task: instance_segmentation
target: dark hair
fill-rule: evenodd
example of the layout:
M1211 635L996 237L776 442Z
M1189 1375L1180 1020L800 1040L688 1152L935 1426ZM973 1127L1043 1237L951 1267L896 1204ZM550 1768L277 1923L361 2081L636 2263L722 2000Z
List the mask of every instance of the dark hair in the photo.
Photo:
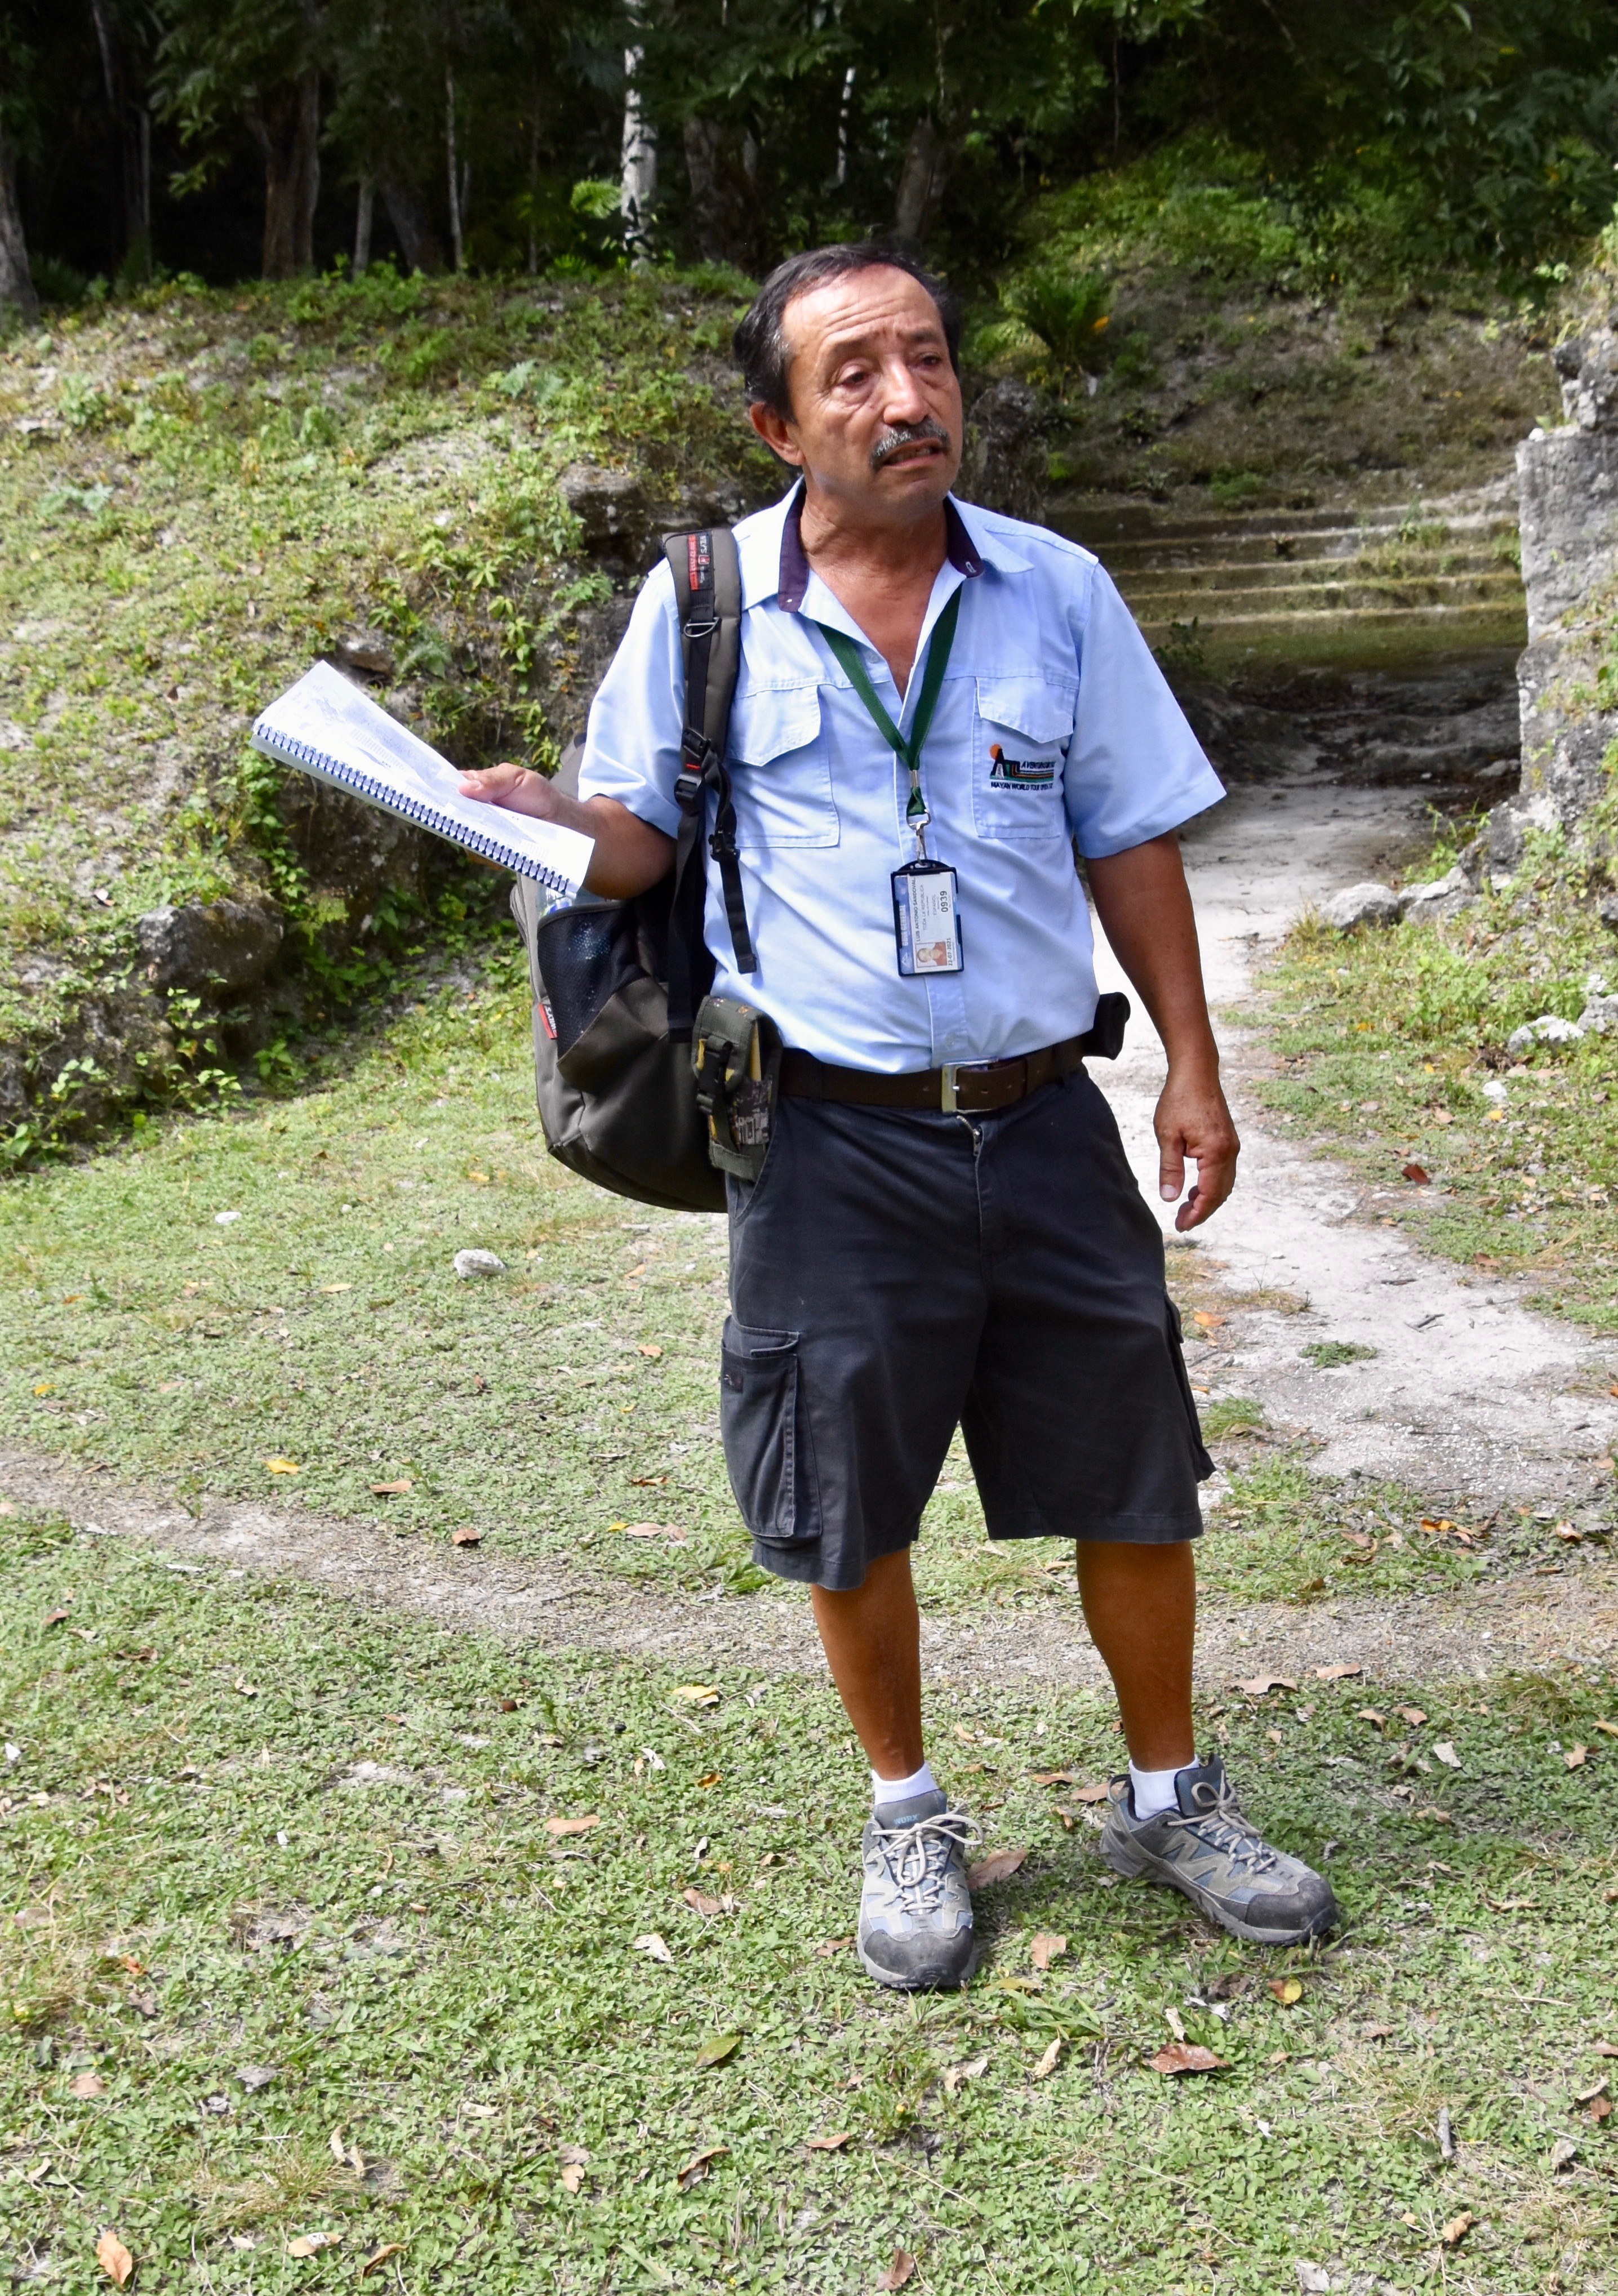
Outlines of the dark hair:
M949 288L903 251L867 241L811 249L788 258L769 273L735 332L734 348L749 403L764 403L786 418L792 414L788 378L789 357L783 327L784 312L790 301L827 283L880 267L899 269L922 284L937 307L953 368L959 373L960 311Z

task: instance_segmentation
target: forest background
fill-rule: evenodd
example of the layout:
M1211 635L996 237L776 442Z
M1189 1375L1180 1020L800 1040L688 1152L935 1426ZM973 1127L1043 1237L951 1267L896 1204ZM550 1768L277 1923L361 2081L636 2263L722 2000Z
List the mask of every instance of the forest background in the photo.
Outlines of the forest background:
M1220 214L1261 190L1273 209L1273 264L1300 284L1488 271L1540 293L1612 209L1618 122L1614 10L1600 0L1421 0L1324 10L1305 0L10 0L0 26L0 303L18 315L186 273L213 284L396 258L403 270L586 271L637 253L722 262L754 275L790 247L883 230L921 245L969 291L981 291L1049 234L1053 198L1155 154L1209 192L1191 222L1204 261L1218 261Z

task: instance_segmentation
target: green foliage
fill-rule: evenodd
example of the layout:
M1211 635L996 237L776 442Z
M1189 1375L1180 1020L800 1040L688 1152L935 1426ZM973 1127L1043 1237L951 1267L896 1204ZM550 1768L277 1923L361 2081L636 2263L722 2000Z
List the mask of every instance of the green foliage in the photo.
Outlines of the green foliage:
M1088 273L1065 279L1042 273L1025 278L1007 297L1007 307L1017 320L1045 344L1060 368L1074 368L1099 363L1101 340L1109 322L1110 283L1099 274Z
M1358 1342L1328 1340L1310 1343L1301 1351L1303 1359L1322 1369L1340 1368L1352 1363L1374 1358L1379 1351L1374 1347Z

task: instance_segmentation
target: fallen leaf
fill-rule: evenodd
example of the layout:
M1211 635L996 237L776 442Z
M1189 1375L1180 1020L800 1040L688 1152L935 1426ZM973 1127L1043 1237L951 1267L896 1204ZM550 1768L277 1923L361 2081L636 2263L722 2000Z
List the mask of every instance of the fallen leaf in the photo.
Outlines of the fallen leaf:
M1581 2091L1574 2092L1572 2102L1576 2106L1586 2106L1595 2102L1607 2090L1610 2076L1602 2076L1592 2085Z
M237 2069L235 2077L245 2091L251 2095L269 2085L278 2078L280 2069L276 2067L249 2064Z
M343 2140L343 2127L340 2125L333 2129L328 2137L328 2148L334 2161L341 2166L346 2164L347 2155Z
M410 1477L404 1477L393 1481L376 1483L370 1487L372 1494L375 1496L393 1496L403 1495L412 1490L414 1482Z
M1596 1720L1592 1726L1596 1731L1609 1736L1618 1737L1618 1722L1604 1720Z
M1219 1975L1207 1982L1203 1989L1209 1999L1234 1999L1239 1997L1253 1980L1252 1972L1244 1971L1233 1971Z
M1194 1311L1193 1321L1198 1325L1205 1329L1216 1328L1221 1325L1226 1319L1221 1316L1209 1311Z
M1066 1954L1068 1948L1068 1939L1065 1935L1042 1931L1035 1935L1031 1943L1031 1957L1036 1970L1047 1971L1053 1961Z
M576 1836L587 1833L599 1825L601 1821L598 1814L590 1814L574 1817L551 1816L546 1820L546 1832L554 1838Z
M1385 1726L1386 1718L1384 1714L1376 1710L1367 1708L1357 1710L1356 1718L1363 1719L1380 1729Z
M1049 2043L1035 2067L1032 2077L1036 2079L1047 2079L1055 2068L1064 2046L1064 2037L1058 2036Z
M71 2084L70 2093L74 2098L82 2101L92 2099L105 2093L106 2084L99 2075L92 2070L79 2072Z
M342 1282L320 1286L323 1295L333 1296L350 1292L354 1287L351 1283Z
M845 2132L813 2136L807 2140L808 2149L829 2152L842 2150L850 2141L850 2132Z
M908 2251L896 2248L887 2266L876 2283L877 2292L892 2292L907 2284L916 2269L916 2259Z
M233 1684L233 1689L235 1693L249 1699L255 1699L260 1694L258 1688L246 1683L243 1678L238 1677Z
M632 1949L643 1952L655 1961L664 1964L672 1963L673 1956L664 1939L658 1933L649 1931L633 1939Z
M396 2255L404 2252L407 2243L400 2242L390 2242L382 2244L365 2259L359 2275L362 2279L369 2276L372 2272Z
M1433 1758L1449 1768L1458 1770L1462 1767L1461 1759L1451 1742L1437 1742L1433 1748Z
M660 1358L663 1352L662 1347L656 1343L638 1343L637 1351L645 1357L654 1360Z
M687 1887L681 1893L685 1902L705 1918L710 1918L730 1909L733 1901L723 1900L710 1895L694 1887Z
M1225 2069L1228 2062L1206 2047L1183 2042L1176 2042L1161 2048L1148 2062L1151 2069L1162 2074L1175 2076L1205 2072Z
M1570 1522L1560 1522L1556 1527L1556 1535L1565 1542L1575 1543L1582 1542L1585 1534L1582 1529Z
M675 2181L681 2191L689 2190L709 2174L711 2163L719 2158L727 2154L730 2148L721 2144L701 2150L677 2170Z
M623 1535L637 1538L660 1538L672 1545L687 1544L687 1534L684 1527L676 1524L653 1521L621 1525ZM713 1701L703 1699L694 1702L705 1703L717 1702L717 1693Z
M699 1790L710 1789L719 1782L722 1775L715 1770L706 1774L696 1781L696 1785Z
M477 1528L469 1525L457 1528L451 1533L451 1546L457 1547L474 1547L480 1545L481 1532Z
M1593 2054L1606 2058L1618 2059L1618 2046L1606 2042L1598 2042L1593 2045Z
M720 1692L718 1686L690 1684L678 1686L674 1693L675 1697L686 1702L702 1707L714 1706L719 1702Z
M265 1468L273 1475L297 1474L300 1470L298 1463L288 1457L277 1456L265 1459L262 1463Z
M1413 1160L1405 1163L1401 1168L1402 1175L1406 1179L1417 1185L1430 1185L1430 1175L1420 1164Z
M1301 1980L1295 1975L1268 1980L1268 1988L1277 2002L1284 2007L1292 2006L1302 1999L1304 1988Z
M1575 1743L1563 1753L1562 1758L1565 1767L1570 1770L1584 1766L1588 1759L1588 1749L1583 1743Z
M66 1620L71 1614L67 1607L60 1607L46 1614L43 1623L46 1628Z
M579 2145L564 2144L558 2147L559 2174L562 2185L570 2194L576 2195L581 2188L590 2157L587 2149Z
M1081 1774L1065 1770L1054 1770L1031 1773L1032 1783L1047 1786L1079 1784Z
M698 2050L695 2062L700 2068L716 2067L728 2061L740 2046L742 2036L738 2031L711 2035Z
M812 1948L813 1958L829 1958L845 1950L854 1943L852 1935L825 1939Z
M1550 2166L1553 2173L1560 2170L1571 2164L1577 2156L1579 2147L1573 2139L1564 2137L1556 2141L1551 2149Z
M1366 2040L1377 2040L1392 2037L1393 2028L1381 2024L1373 2024L1364 2028L1361 2038Z
M1081 1804L1096 1805L1109 1800L1110 1787L1106 1780L1077 1788L1072 1799Z
M1236 1681L1234 1686L1254 1699L1262 1697L1277 1687L1294 1692L1298 1685L1295 1678L1276 1674L1259 1674L1252 1677Z
M946 2069L943 2075L944 2087L948 2094L954 2095L968 2081L981 2077L987 2068L989 2059L984 2055L970 2061L959 2062Z
M1604 2094L1593 2099L1588 2110L1591 2120L1598 2125L1604 2122L1612 2116L1614 2110L1612 2100Z
M298 2259L308 2259L324 2249L341 2243L341 2234L335 2232L318 2232L297 2236L288 2242L286 2254Z
M96 2259L106 2275L120 2290L126 2286L135 2268L135 2259L129 2251L113 2229L103 2229L98 2239L94 2251Z
M1428 1718L1425 1710L1406 1704L1393 1710L1410 1727L1419 1727L1425 1725Z
M1417 1818L1447 1824L1454 1822L1451 1814L1433 1806L1423 1806L1412 1809L1411 1815Z
M1463 2211L1442 2226L1439 2237L1445 2246L1454 2247L1462 2240L1476 2220L1472 2212Z
M1325 1682L1332 1682L1354 1678L1363 1675L1363 1667L1357 1663L1340 1662L1313 1669L1314 1678Z
M967 1876L969 1890L974 1892L1008 1878L1018 1871L1028 1855L1027 1849L996 1850L969 1867Z

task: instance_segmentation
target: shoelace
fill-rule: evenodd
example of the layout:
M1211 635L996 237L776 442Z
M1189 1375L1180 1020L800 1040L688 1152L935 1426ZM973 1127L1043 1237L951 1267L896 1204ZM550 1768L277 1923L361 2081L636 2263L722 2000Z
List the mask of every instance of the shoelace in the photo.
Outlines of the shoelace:
M937 1909L948 1871L951 1849L964 1850L981 1837L981 1827L963 1811L949 1810L903 1826L875 1829L875 1843L891 1884L906 1902L906 1910L926 1914Z
M1233 1788L1226 1780L1217 1790L1203 1779L1192 1787L1192 1798L1199 1806L1193 1813L1170 1816L1170 1826L1195 1830L1200 1838L1261 1872L1277 1865L1277 1855L1241 1809Z

